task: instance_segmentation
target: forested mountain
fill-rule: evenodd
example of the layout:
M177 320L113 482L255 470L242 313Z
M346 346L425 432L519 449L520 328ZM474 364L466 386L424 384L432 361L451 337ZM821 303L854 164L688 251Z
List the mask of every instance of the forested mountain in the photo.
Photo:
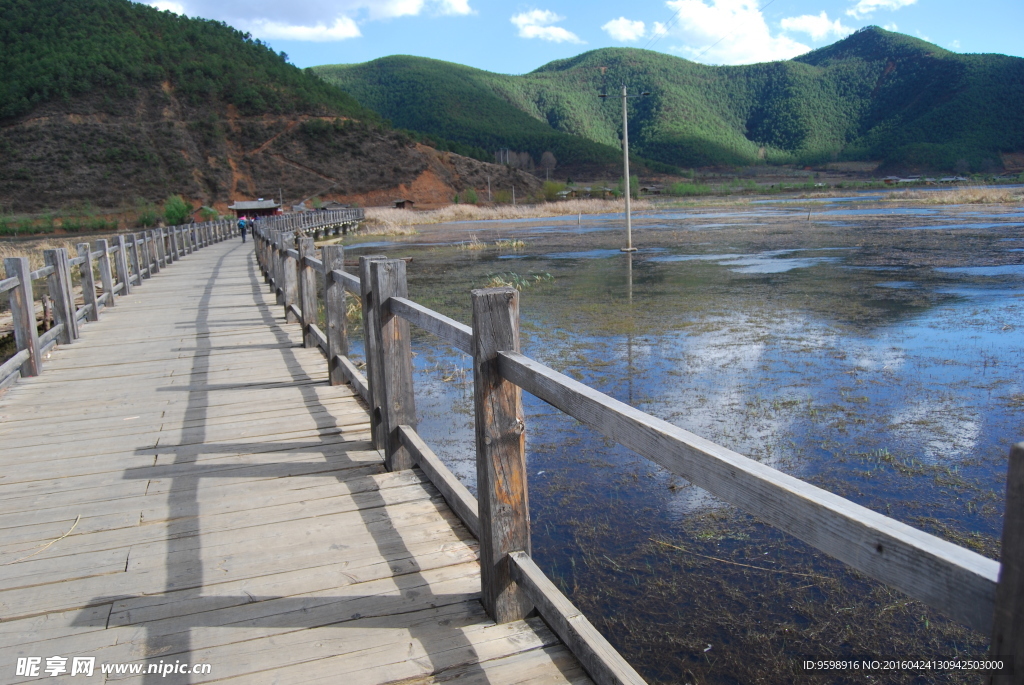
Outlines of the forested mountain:
M960 55L908 36L869 26L837 43L792 60L733 67L708 66L659 53L635 49L601 49L551 63L523 76L501 75L425 58L389 57L362 64L315 67L314 71L397 125L492 149L502 147L528 150L535 159L558 144L566 161L605 160L606 150L617 145L621 128L620 100L614 97L625 82L632 92L651 91L650 97L629 100L631 150L642 156L680 167L722 164L779 163L815 163L833 160L881 160L889 167L990 170L1002 167L1000 153L1024 151L1024 59L999 55ZM566 143L558 132L606 146L599 149Z
M422 202L445 202L468 185L482 186L489 174L500 187L515 184L524 189L538 182L518 171L468 160L416 144L407 134L388 129L377 115L337 88L288 63L285 55L220 22L188 18L125 0L0 0L0 206L0 210L32 210L82 204L109 208L159 200L179 192L196 203L224 206L236 198L283 197L289 203L315 195L348 201L385 203L403 196Z

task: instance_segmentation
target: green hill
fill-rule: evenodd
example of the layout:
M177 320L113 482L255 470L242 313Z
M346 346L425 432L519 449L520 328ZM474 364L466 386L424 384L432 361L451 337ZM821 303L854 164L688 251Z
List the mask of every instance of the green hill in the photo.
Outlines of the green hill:
M235 105L242 114L283 113L334 114L373 119L377 118L348 95L326 85L286 62L285 56L221 22L184 17L125 0L0 0L0 120L26 114L40 105L57 99L66 102L77 96L99 92L112 101L131 96L133 88L167 82L186 104L197 106L218 102Z
M0 0L0 214L69 208L111 208L130 217L136 208L180 193L195 205L211 205L223 209L236 198L281 197L289 204L315 196L360 204L385 204L402 197L428 204L444 203L467 188L485 189L489 177L497 187L517 186L524 192L536 192L540 182L522 171L466 159L418 145L403 132L389 130L378 115L341 90L288 63L285 56L223 23L184 17L125 0ZM434 147L443 148L460 147L436 140Z
M640 156L681 167L724 164L779 163L814 163L832 160L882 160L889 166L983 170L1001 167L999 152L1024 151L1024 59L999 55L960 55L903 35L870 26L837 43L792 60L734 67L707 66L655 52L633 49L602 49L551 63L523 76L502 75L424 58L391 56L363 64L315 67L314 71L397 125L492 150L502 147L529 151L535 159L549 149L563 162L610 161L620 134L620 106L617 98L598 99L598 93L616 94L622 82L653 95L630 101L630 149ZM568 142L561 134L600 145L596 148Z

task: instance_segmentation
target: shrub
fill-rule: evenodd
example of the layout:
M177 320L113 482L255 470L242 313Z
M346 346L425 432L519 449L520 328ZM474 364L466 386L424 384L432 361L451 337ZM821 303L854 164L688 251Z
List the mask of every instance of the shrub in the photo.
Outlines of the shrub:
M173 195L168 197L164 204L164 215L169 225L178 225L186 223L192 212L192 208L180 195Z
M553 181L545 181L542 188L543 191L544 199L548 201L553 201L558 199L558 193L566 188L565 184Z
M464 199L466 203L473 204L478 204L478 197L476 191L472 188L468 188L464 193Z

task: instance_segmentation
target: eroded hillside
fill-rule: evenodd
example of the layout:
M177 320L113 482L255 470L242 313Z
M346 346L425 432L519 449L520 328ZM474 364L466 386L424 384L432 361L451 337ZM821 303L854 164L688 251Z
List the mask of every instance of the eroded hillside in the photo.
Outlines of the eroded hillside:
M524 192L536 192L540 182L532 176L508 167L488 164L417 144L401 134L348 118L305 114L242 115L234 105L195 107L181 101L168 81L157 87L138 89L132 98L114 102L109 97L91 94L67 102L53 101L0 126L0 205L12 211L32 211L87 203L100 208L128 207L139 200L157 201L174 191L197 203L222 207L239 198L274 197L291 204L313 196L367 205L386 204L401 197L428 204L450 202L455 193L473 187L486 198L488 176L493 189L509 188L513 184Z

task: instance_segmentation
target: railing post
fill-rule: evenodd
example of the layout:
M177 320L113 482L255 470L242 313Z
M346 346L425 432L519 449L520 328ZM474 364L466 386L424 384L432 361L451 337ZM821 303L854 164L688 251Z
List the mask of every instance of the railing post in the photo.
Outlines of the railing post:
M335 357L348 355L347 322L347 296L344 283L331 275L335 270L344 271L344 248L340 245L324 245L321 250L325 273L323 297L326 311L326 323L327 351L330 385L342 385L347 381L342 373L340 365L336 363Z
M142 279L141 261L138 244L138 234L134 233L129 234L131 243L131 248L130 252L133 271L138 278L138 285L141 286L143 278Z
M149 279L152 277L151 264L150 244L148 231L142 231L139 235L141 236L140 245L140 252L142 259L141 269L140 272L144 278Z
M124 235L118 235L116 238L118 249L115 259L116 268L119 282L123 284L122 296L130 294L131 290L131 282L130 273L128 269L127 244Z
M105 238L96 240L97 250L102 253L98 262L102 286L106 300L105 305L112 308L115 304L115 297L110 259L110 253L108 241Z
M150 251L152 266L152 274L158 273L161 269L161 257L157 237L159 234L159 229L152 229L146 232Z
M377 359L380 363L381 396L373 395L381 410L381 431L385 456L385 466L390 472L413 468L414 463L411 454L401 440L397 427L403 425L416 426L416 418L413 386L410 335L408 322L390 312L389 297L408 297L406 266L404 260L383 260L369 263L373 294L372 324L380 347Z
M1012 657L1015 675L992 675L989 681L992 685L1016 685L1022 682L1021 674L1024 669L1024 442L1012 446L1009 455L999 578L996 590L992 637L990 645L990 657Z
M298 274L299 306L302 311L301 325L302 324L304 347L309 348L317 347L318 341L311 328L318 321L318 301L316 283L316 272L314 268L305 264L305 257L316 258L316 247L312 238L303 237L298 240Z
M276 297L276 302L279 306L284 303L283 286L283 257L282 252L283 232L277 231L272 234L273 246L272 254L273 276L273 291Z
M285 322L290 323L295 323L299 320L290 309L290 305L297 304L297 260L290 255L288 251L295 248L295 236L292 232L281 236L281 247L282 281L281 285L283 304L285 311Z
M375 328L372 322L375 297L371 281L371 264L375 261L387 259L385 255L370 255L359 257L359 272L363 318L364 346L368 384L371 432L371 441L375 449L383 449L384 441L381 431L381 414L380 399L383 392L381 388L383 382L380 376L380 346Z
M48 291L54 302L54 315L56 324L64 324L64 330L58 337L58 342L62 344L69 344L79 337L72 290L69 259L66 248L44 250L44 260L47 266L52 266L55 272L48 277Z
M170 244L174 262L179 261L181 255L178 246L178 226L172 226L169 230Z
M29 260L23 257L4 258L4 264L7 278L17 277L20 282L17 287L9 291L9 301L14 327L17 351L28 350L31 356L20 366L21 377L38 376L42 365L36 320L35 316L32 284L30 276L31 271Z
M510 577L508 553L515 551L531 552L530 528L525 457L525 426L520 388L500 375L498 364L498 351L520 351L519 318L519 292L512 288L490 288L472 291L472 317L474 360L474 397L480 544L482 603L488 614L499 624L524 618L534 607L525 593Z
M92 266L92 259L89 243L78 243L77 248L79 258L84 257L84 261L80 266L80 273L84 305L92 305L86 317L88 321L98 321L99 310Z

